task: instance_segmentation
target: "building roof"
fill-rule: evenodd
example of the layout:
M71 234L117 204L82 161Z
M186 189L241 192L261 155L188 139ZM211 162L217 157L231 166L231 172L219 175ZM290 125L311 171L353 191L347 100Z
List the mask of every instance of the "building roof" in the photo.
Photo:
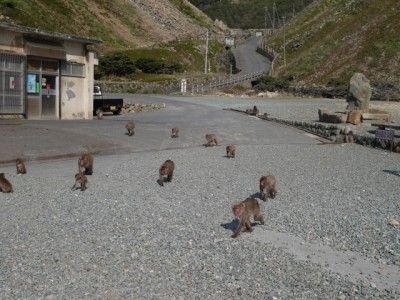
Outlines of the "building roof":
M36 36L55 38L65 40L69 40L86 44L92 45L97 44L101 44L102 42L101 40L89 38L73 35L56 32L29 27L19 25L0 22L0 30L5 29L16 32L24 33Z

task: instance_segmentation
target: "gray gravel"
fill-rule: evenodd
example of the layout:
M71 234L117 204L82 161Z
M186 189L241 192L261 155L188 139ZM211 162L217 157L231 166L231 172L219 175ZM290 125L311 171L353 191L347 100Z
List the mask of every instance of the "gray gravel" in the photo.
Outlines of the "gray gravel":
M236 159L225 158L225 146L206 148L202 147L95 157L94 175L88 177L88 189L84 192L71 190L76 169L76 159L27 163L28 175L16 175L14 166L2 165L1 170L13 184L15 192L11 194L0 193L0 299L400 299L400 228L387 225L392 218L400 219L399 187L400 169L399 155L351 144L327 145L238 145ZM269 172L276 175L278 192L276 199L260 203L267 224L255 226L254 233L243 233L236 239L229 238L236 225L230 207L232 203L250 196L258 198L258 179ZM157 186L158 168L167 158L176 162L175 179L163 187ZM271 114L303 116L310 110L288 101L285 105L267 106ZM203 103L219 107L249 108L255 100L221 99L203 99ZM333 110L344 103L327 100ZM196 97L176 98L183 101L200 101Z

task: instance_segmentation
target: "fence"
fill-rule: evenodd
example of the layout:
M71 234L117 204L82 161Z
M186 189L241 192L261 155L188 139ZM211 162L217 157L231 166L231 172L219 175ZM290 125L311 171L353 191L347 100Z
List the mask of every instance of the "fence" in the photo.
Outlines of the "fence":
M232 78L221 80L214 81L207 83L196 84L192 85L192 89L191 92L194 93L204 92L213 89L231 85L241 82L250 80L254 80L259 78L265 75L264 71L257 71L259 72L250 73L239 76L236 76Z

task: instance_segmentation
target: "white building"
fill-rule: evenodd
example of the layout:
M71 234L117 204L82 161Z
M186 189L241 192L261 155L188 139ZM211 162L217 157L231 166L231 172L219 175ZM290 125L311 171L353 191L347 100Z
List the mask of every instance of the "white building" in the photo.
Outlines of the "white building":
M97 53L87 46L101 44L100 40L92 39L6 23L0 23L0 118L17 117L21 116L28 119L93 119L93 95L94 65L98 65Z

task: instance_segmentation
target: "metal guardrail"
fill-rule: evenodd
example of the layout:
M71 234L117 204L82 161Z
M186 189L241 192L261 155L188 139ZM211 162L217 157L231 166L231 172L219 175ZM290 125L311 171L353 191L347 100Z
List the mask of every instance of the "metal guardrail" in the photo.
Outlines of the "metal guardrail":
M204 92L209 90L226 86L233 85L233 84L245 81L257 79L265 75L265 71L257 71L259 72L255 72L242 75L227 79L214 81L205 84L201 83L202 84L196 84L192 85L192 89L191 92L194 93L199 93Z

